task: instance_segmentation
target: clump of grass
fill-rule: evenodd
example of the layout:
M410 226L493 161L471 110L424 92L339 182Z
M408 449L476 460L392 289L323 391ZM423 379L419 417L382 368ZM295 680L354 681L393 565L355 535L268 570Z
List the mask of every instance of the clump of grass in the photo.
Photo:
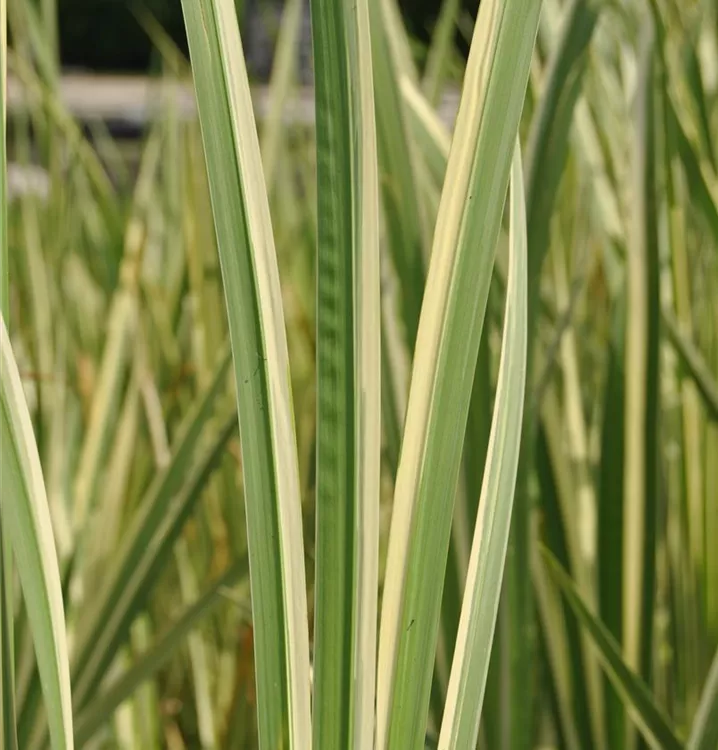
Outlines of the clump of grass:
M444 2L425 70L415 61L397 6L391 0L313 1L314 126L286 123L287 102L294 96L300 2L287 2L264 120L256 121L234 7L228 0L183 1L191 55L184 61L153 22L144 19L165 60L159 113L142 140L137 174L126 171L117 145L98 125L91 141L61 101L54 47L54 6L15 1L7 9L14 47L1 37L2 76L21 81L27 106L9 113L3 88L0 247L2 462L0 518L0 734L4 747L405 748L437 747L714 748L718 740L718 561L712 542L718 517L718 294L718 168L712 135L718 126L718 17L710 3L483 0L454 118L437 109L455 74L454 28L462 20L453 0ZM47 191L7 191L7 153L20 165L44 168ZM180 117L177 83L195 87L198 118Z

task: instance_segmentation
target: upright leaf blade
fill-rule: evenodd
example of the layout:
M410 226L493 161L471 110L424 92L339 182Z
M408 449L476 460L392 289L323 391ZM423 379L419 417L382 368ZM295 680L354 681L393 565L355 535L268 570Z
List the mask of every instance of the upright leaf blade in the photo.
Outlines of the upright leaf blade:
M694 718L690 736L686 746L687 750L711 750L718 745L718 651L713 659L703 691L698 709Z
M621 293L616 301L612 316L602 424L598 504L598 601L601 619L618 644L622 644L622 560L615 550L622 549L624 532L623 525L624 496L623 491L625 446L624 441L625 383L624 365L625 361L625 294ZM619 750L624 746L625 728L624 708L605 677L604 694L606 714L606 732L610 747Z
M0 457L2 468L2 514L17 565L36 653L53 748L57 750L73 750L73 737L69 668L60 576L41 467L19 374L3 317L0 323L0 402L1 410Z
M16 750L17 746L15 686L13 612L12 581L12 556L8 541L3 538L3 520L0 512L0 559L2 563L2 570L0 574L0 738L3 742L2 746L8 750Z
M378 722L377 747L415 748L424 740L433 666L427 656L435 650L454 501L460 466L464 433L489 286L514 147L541 5L540 0L481 3L439 211L418 335L404 439L399 466L390 535L379 647Z
M13 609L12 582L13 575L12 557L8 541L4 538L5 534L1 507L0 510L0 564L3 568L0 572L0 740L8 750L17 748L14 665ZM9 270L8 266L6 176L7 172L6 135L6 101L7 97L6 74L7 40L7 11L6 0L0 0L0 315L9 322Z
M290 392L288 356L274 241L245 64L233 0L184 0L183 6L207 166L228 315L234 363L244 475L254 627L260 747L308 748L311 743L309 648L298 464Z
M402 65L401 47L403 43L392 15L396 10L388 0L369 0L379 159L381 172L382 206L386 227L388 244L400 287L401 313L406 345L411 356L414 350L426 276L426 240L417 186L419 154L413 150L408 134L400 88Z
M659 401L659 329L660 323L656 185L655 178L654 87L653 72L654 32L649 18L642 43L637 98L635 157L635 219L633 240L628 250L627 268L625 394L625 432L623 546L623 642L625 659L630 668L647 679L650 672L655 571L655 531L659 473L658 429Z
M432 37L431 45L427 55L426 70L423 81L423 88L429 101L435 106L439 100L451 60L451 56L454 50L454 38L461 4L456 0L443 0Z
M482 705L501 590L504 564L509 535L519 454L526 371L527 246L525 204L520 148L517 142L511 173L510 254L504 337L491 432L463 603L439 744L440 748L476 747Z
M316 552L314 696L314 748L350 747L369 750L373 744L378 567L380 451L380 328L378 185L372 63L367 0L347 3L330 0L312 0L317 137L318 207L317 316L317 479L316 502L317 531Z

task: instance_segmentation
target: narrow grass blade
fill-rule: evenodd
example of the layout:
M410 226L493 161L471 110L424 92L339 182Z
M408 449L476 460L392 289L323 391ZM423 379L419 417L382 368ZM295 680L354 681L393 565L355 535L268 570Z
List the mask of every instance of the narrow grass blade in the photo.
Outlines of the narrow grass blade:
M128 714L132 717L132 723L128 722L125 726L128 730L126 739L120 739L121 743L129 747L141 747L150 750L163 750L160 738L160 718L158 686L154 680L150 679L140 686L130 701ZM152 637L152 624L148 614L144 611L132 625L129 646L133 652L141 653L147 650ZM120 724L120 717L118 716L115 723Z
M296 62L305 0L288 0L284 6L276 45L276 49L268 91L268 110L263 126L261 141L262 160L268 193L271 195L277 176L279 161L282 151L282 137L286 132L286 124L283 117L285 105L295 80Z
M708 417L714 422L718 421L718 382L703 357L694 344L681 330L673 315L668 311L664 309L662 316L665 332L679 357L685 373L690 376L697 389Z
M419 79L416 68L410 39L404 21L401 4L396 0L379 0L378 5L381 9L382 15L382 26L386 31L386 36L396 73L400 77L407 76L417 84Z
M275 247L244 58L233 0L184 0L183 4L223 277L234 361L244 478L255 640L260 747L273 750L278 747L309 748L311 739L309 646L298 463L294 431L287 348Z
M429 102L435 107L438 103L443 87L454 50L454 40L459 12L463 9L459 0L443 0L432 37L431 44L427 58L426 67L423 83L423 88Z
M541 494L541 520L542 534L550 548L567 570L572 571L580 565L574 507L574 477L571 464L565 460L565 430L560 398L553 384L544 394L540 422L537 426L536 466ZM593 729L591 725L590 692L586 666L593 653L587 654L588 642L582 638L582 632L576 620L559 600L557 605L565 623L565 643L561 644L568 656L571 707L582 748L594 748ZM561 636L560 632L545 635L546 639L554 642ZM554 679L558 687L563 676L554 673ZM540 616L544 619L546 613L541 611L542 602L537 602ZM600 690L600 670L594 677ZM531 551L532 559L537 554ZM559 692L557 701L562 700Z
M520 149L517 142L511 172L510 253L505 325L495 404L485 470L451 675L439 744L440 749L476 747L477 738L500 595L506 549L508 542L519 453L526 371L527 248L525 203Z
M187 647L194 688L194 700L199 740L202 750L211 750L217 746L217 730L213 707L214 698L212 694L208 663L208 645L201 630L187 634ZM186 539L180 537L175 544L175 554L182 598L187 604L198 596L196 575Z
M534 535L532 551L532 578L544 657L550 672L548 678L552 687L553 699L551 703L555 717L554 721L564 746L573 750L592 747L590 735L586 738L584 724L577 727L576 723L586 712L585 693L580 682L576 684L574 675L583 666L577 638L570 631L575 623L575 618L566 619L566 608L554 586L550 585L540 554L538 535ZM554 495L552 503L556 504L556 488L549 466L550 462L542 452L546 441L541 439L543 431L539 430L539 443L537 454L542 496L547 491ZM565 560L566 556L565 547L560 551ZM574 653L579 654L579 661L575 660ZM555 540L549 541L554 546Z
M138 442L141 438L140 423L140 396L139 377L134 372L127 389L125 400L119 415L115 440L111 448L105 475L106 489L95 513L89 521L93 530L89 531L85 565L88 572L85 577L88 586L95 592L101 591L101 584L105 582L109 564L117 550L124 528L125 499L127 499Z
M0 516L0 561L2 561L2 570L0 574L0 740L4 749L14 750L18 748L16 727L17 721L16 710L15 687L13 601L12 590L13 562L8 540L4 538L2 513Z
M718 248L718 177L709 164L701 160L687 135L671 101L666 99L668 125L675 125L675 132L676 143L687 178L687 185L695 205L702 215L713 236L713 242L714 248Z
M13 604L13 560L0 509L0 598L0 743L9 750L17 749L14 665ZM6 111L7 89L6 83L7 33L7 11L6 0L0 0L0 315L9 326L9 278L7 228L7 194Z
M550 223L561 177L563 172L569 144L569 131L588 60L588 49L597 22L598 12L592 0L571 0L565 14L556 48L549 62L545 85L537 111L532 120L526 159L526 189L529 248L529 322L537 308L538 278L548 247ZM533 337L529 336L529 346Z
M193 629L224 600L223 591L239 582L247 573L247 560L243 559L236 562L220 577L182 614L165 634L147 651L138 657L136 663L114 681L97 696L93 698L78 716L75 723L75 741L78 747L83 747L122 704L147 680L151 678L168 660L184 642Z
M384 456L392 481L395 481L398 466L408 391L408 380L409 364L404 340L395 311L394 296L391 291L395 285L387 286L387 280L394 281L388 273L382 280L382 311L381 356L382 381L381 386L382 412L382 428Z
M683 71L685 75L685 82L692 98L695 109L693 116L702 152L706 155L708 161L715 170L718 165L716 161L716 151L715 140L712 129L710 106L701 65L696 47L695 32L689 35L680 53L683 59Z
M435 651L454 500L459 475L464 434L496 246L509 177L511 158L525 93L541 2L486 2L481 5L471 52L441 201L419 329L404 438L397 479L389 543L379 648L377 748L418 748L425 734L433 668L429 655Z
M718 651L713 659L703 691L697 712L694 718L690 735L685 750L712 750L718 746Z
M565 538L571 572L581 591L595 601L594 571L596 562L596 503L592 459L589 454L588 426L584 404L584 392L581 380L581 354L578 337L573 327L578 298L583 297L584 261L574 257L573 279L569 285L569 252L559 234L553 243L550 261L553 278L553 294L561 311L561 319L557 322L556 341L556 354L560 369L561 393L554 408L546 404L542 411L544 423L562 414L563 427L554 432L560 436L557 453L562 456L561 461L568 464L569 493L559 495L561 522ZM576 668L576 695L586 699L579 729L585 745L603 747L604 719L602 696L602 677L599 666L585 639L571 621L569 632L572 647L577 645L584 655L572 654L572 661ZM581 218L574 219L572 244L582 246Z
M381 448L379 234L378 180L371 48L367 0L341 4L331 0L311 0L315 69L318 199L317 318L317 414L316 563L314 649L314 748L349 747L368 750L373 746L379 527L380 454Z
M604 395L604 410L601 429L601 448L598 485L598 609L602 621L618 644L622 644L622 561L615 551L623 549L624 480L625 366L625 294L621 294L614 303ZM625 739L625 722L623 705L605 678L604 691L607 741L612 749L621 750Z
M694 337L693 312L695 283L693 278L686 206L686 191L675 141L675 124L669 115L669 87L665 43L667 29L657 16L655 20L657 41L656 48L657 88L656 107L663 121L662 137L658 142L662 147L662 161L659 178L665 198L667 230L666 234L667 254L670 260L672 305L678 326L688 340ZM706 550L706 531L703 463L702 458L703 428L699 390L690 378L680 378L677 387L680 403L681 430L680 434L682 481L684 492L681 501L686 509L688 537L692 567L689 576L700 580L705 566ZM701 649L701 637L690 638L692 652L697 656ZM693 608L685 602L680 607L686 611ZM686 664L699 661L688 657ZM696 588L687 581L690 589ZM681 349L677 347L681 361Z
M368 0L370 11L373 72L383 216L385 221L388 246L400 285L401 317L406 344L411 355L415 345L426 275L426 247L428 239L425 234L419 199L417 161L419 154L413 150L407 127L400 87L401 64L396 55L396 40L392 38L392 30L387 18L386 0Z
M416 141L419 150L432 178L439 187L443 185L451 142L451 135L437 113L422 94L418 86L408 77L404 75L401 79L401 90L405 103L409 130Z
M492 371L493 361L490 337L491 330L487 326L486 334L482 336L472 390L464 448L463 471L466 500L463 517L458 521L468 526L467 535L474 526L482 488L483 478L486 468L485 463L490 437L492 404L495 397Z
M464 583L470 555L470 537L474 527L480 494L491 423L491 407L493 396L493 385L491 381L491 358L490 335L482 335L474 376L463 453L463 491L459 490L452 526L452 532L442 598L442 612L434 683L432 689L432 711L439 723L445 701L454 645L460 614ZM437 113L430 105L417 85L407 76L402 76L401 83L410 129L429 173L429 179L439 189L444 181L451 140L451 135Z
M432 714L439 726L444 708L462 605L462 601L471 552L471 535L475 526L489 441L494 390L491 373L492 359L490 337L489 316L481 339L472 388L465 436L459 489L457 493L442 599L441 620L434 681L432 688Z
M654 50L654 32L649 19L642 42L638 82L635 145L635 220L632 241L628 249L627 268L625 395L623 557L623 644L626 663L646 680L650 672L655 572L655 534L659 471L658 435L659 397L659 328L660 322L659 273L655 169L654 98L653 60Z
M3 527L12 546L27 610L41 679L53 750L71 750L73 743L69 668L60 577L41 467L19 374L3 317L0 323L0 352L1 440L3 481L2 501Z
M656 750L678 750L683 746L657 706L645 685L623 660L618 646L600 621L591 614L581 599L572 581L548 550L543 551L546 566L551 577L563 593L582 625L588 632L609 677L650 746Z

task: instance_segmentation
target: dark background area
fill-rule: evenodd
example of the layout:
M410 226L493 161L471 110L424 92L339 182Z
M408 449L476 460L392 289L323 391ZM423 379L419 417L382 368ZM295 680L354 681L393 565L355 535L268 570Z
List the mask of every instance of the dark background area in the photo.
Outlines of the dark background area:
M141 9L151 13L185 53L187 51L180 0L139 0L133 4L126 0L59 0L59 24L61 55L63 67L104 72L144 72L152 65L153 57L152 44L137 20L134 11ZM442 0L400 0L409 31L420 42L428 42ZM238 7L242 22L265 0L247 0ZM464 7L474 15L478 6L477 0L464 0Z
M180 0L143 0L133 3L122 0L58 0L58 16L61 60L64 67L87 69L104 72L143 72L147 70L152 58L152 44L145 31L140 25L135 14L138 9L150 12L186 54L187 49Z

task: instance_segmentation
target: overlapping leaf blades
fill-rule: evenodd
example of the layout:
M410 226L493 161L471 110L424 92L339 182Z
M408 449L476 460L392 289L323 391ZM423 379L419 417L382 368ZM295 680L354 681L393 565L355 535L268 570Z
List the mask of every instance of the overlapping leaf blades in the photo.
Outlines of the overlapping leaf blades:
M481 4L470 56L439 211L420 322L404 438L396 484L379 645L378 723L377 744L380 749L413 747L423 740L433 665L425 657L435 649L454 498L461 460L461 441L455 438L464 431L513 149L538 22L540 2L490 2Z
M0 321L0 444L2 471L2 500L3 528L7 533L17 565L37 657L53 747L57 750L72 750L73 742L69 665L59 570L41 467L19 374L3 317Z

